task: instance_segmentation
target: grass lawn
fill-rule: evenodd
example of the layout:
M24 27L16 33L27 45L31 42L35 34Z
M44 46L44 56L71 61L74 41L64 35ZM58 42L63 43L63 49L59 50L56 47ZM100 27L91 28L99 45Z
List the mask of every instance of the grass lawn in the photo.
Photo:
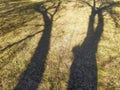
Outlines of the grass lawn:
M92 26L90 26L91 22L90 21L91 9L87 4L86 6L82 5L76 5L76 2L72 1L67 3L65 2L60 5L59 9L56 9L58 4L53 5L53 4L49 2L45 3L35 2L38 0L26 1L16 1L2 0L0 4L0 90L60 90L66 90L70 85L71 80L73 72L80 72L76 76L75 82L73 86L76 87L76 85L80 84L79 79L79 74L83 69L83 73L87 76L84 82L89 82L88 78L92 77L89 70L93 70L97 76L96 83L97 81L97 86L96 86L98 90L120 90L120 40L120 8L116 7L112 8L113 12L112 15L106 11L102 12L103 18L102 29L102 33L99 37L99 41L96 37L92 38L88 36L88 32ZM101 25L99 18L99 13L94 17L95 21L93 24L93 32L96 32L98 25ZM74 69L78 64L78 70ZM86 88L88 84L84 84L82 83ZM92 53L89 57L89 52ZM77 90L74 88L70 90ZM97 47L91 47L95 45ZM84 90L83 88L78 90ZM94 90L93 88L88 90ZM95 67L97 69L94 71ZM94 58L94 61L91 60ZM87 63L89 67L87 67ZM91 68L87 70L87 68ZM93 55L94 57L90 56Z

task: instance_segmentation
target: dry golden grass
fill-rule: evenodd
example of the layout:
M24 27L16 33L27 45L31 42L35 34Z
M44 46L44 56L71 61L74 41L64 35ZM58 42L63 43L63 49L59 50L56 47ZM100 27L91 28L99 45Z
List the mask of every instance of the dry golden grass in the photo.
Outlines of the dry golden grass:
M66 90L69 78L70 68L71 65L74 57L72 51L73 47L77 45L81 45L86 35L89 19L90 11L91 11L89 7L81 7L83 8L75 7L75 2L70 2L66 4L64 3L63 3L60 10L57 13L54 19L53 24L50 45L50 49L46 60L45 69L42 79L42 80L39 86L38 90ZM0 39L0 50L2 50L7 46L11 45L14 43L16 43L8 48L7 47L4 51L0 51L0 90L13 90L19 81L19 78L23 71L26 70L27 66L30 62L31 58L32 57L40 39L42 35L42 32L35 35L31 37L26 38L27 36L32 35L37 32L42 31L44 27L40 25L44 25L43 19L41 14L37 12L30 6L32 8L26 8L25 10L13 12L9 13L9 14L2 18L0 16L0 22L4 23L2 25L1 31L3 28L6 31L4 35L1 34ZM104 17L104 31L98 46L98 50L96 54L97 63L98 71L98 90L119 90L120 88L120 68L120 41L119 43L120 37L120 33L119 28L120 27L116 28L113 20L108 13ZM19 25L21 26L17 28L10 26L10 24L15 25ZM24 3L26 7L28 5L32 5L31 1L30 3ZM4 9L6 10L2 10L2 13L6 12L9 9ZM116 10L120 11L120 8L116 8ZM19 41L23 39L26 39L22 41ZM25 23L22 22L25 20ZM18 4L21 2L17 2ZM12 8L14 7L9 6ZM33 17L33 19L30 18ZM13 4L14 5L17 3ZM21 14L18 13L23 13ZM96 22L97 24L97 19Z

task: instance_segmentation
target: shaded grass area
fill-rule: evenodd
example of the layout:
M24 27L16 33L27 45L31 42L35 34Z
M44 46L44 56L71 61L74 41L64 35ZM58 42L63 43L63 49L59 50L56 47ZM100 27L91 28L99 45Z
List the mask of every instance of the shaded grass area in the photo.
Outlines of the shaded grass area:
M70 2L66 4L64 3L62 4L59 12L54 16L51 34L51 38L49 42L49 52L47 49L47 55L45 56L45 67L42 73L42 78L41 75L37 77L34 72L39 69L34 68L35 70L31 69L31 63L37 60L39 56L39 47L43 49L48 48L43 45L45 43L48 43L43 40L42 47L38 44L41 38L42 40L44 25L43 15L39 12L34 9L34 3L17 1L9 4L9 10L6 6L6 9L0 4L1 9L0 13L2 13L0 17L3 18L1 22L3 23L1 28L0 45L0 50L6 49L4 51L0 51L0 90L12 90L16 87L19 87L21 82L24 82L25 78L21 78L31 73L33 74L26 78L35 76L39 81L34 83L38 86L34 87L39 90L67 90L68 84L72 87L69 83L69 77L72 73L70 67L75 66L75 59L74 54L75 56L76 50L73 54L72 49L76 46L83 46L85 38L87 35L87 29L89 21L89 17L91 10L89 7L76 8L74 2ZM97 74L98 72L97 78L98 78L97 82L98 84L97 88L100 90L119 90L120 82L120 70L119 72L120 64L120 44L119 40L120 38L120 34L119 27L116 28L114 20L110 15L105 12L103 13L104 23L104 30L97 48L96 57L96 65L98 69ZM98 16L95 17L95 22L94 26L96 27L98 23ZM43 63L39 62L37 63L38 67L37 68L41 67ZM25 85L34 85L30 83L35 81L30 79L30 82ZM46 3L45 7L49 7L50 3ZM77 78L73 80L77 83L81 80L77 82ZM119 9L116 9L117 14L119 11ZM25 86L21 84L21 88ZM30 72L26 75L25 72ZM45 40L47 35L44 36ZM119 16L113 15L119 18ZM10 24L14 24L11 27ZM13 8L13 6L16 7L17 8ZM49 11L53 12L54 10ZM81 70L82 68L78 69ZM20 90L26 90L25 89ZM80 64L81 66L81 61Z
M31 6L32 3L26 2L14 2L14 3L10 1L6 2L8 3L1 3L1 5L5 6L1 8L0 13L1 11L0 16L0 20L1 24L0 25L1 25L0 30L0 34L3 35L11 31L15 30L15 29L20 27L24 25L26 22L30 21L36 17L31 14L34 14L34 12L32 8L32 4Z
M37 13L35 14L34 14L35 12L33 8L30 5L34 3L26 2L16 2L8 1L9 5L8 7L12 10L8 10L8 8L3 7L1 7L5 9L1 10L6 12L0 12L2 13L0 18L2 23L1 24L1 28L0 32L1 32L0 40L1 42L0 46L1 51L0 52L0 62L1 74L0 72L1 77L0 81L2 89L6 89L10 90L13 89L14 86L16 82L16 79L21 75L16 72L22 72L28 62L28 60L27 62L28 57L29 59L32 52L25 53L24 51L28 51L32 46L30 46L35 44L31 42L31 44L26 42L31 41L31 38L37 35L40 35L40 33L43 28L43 26L42 17L40 16L37 17ZM39 18L41 21L36 22L36 20L33 20L33 17L37 19ZM10 83L14 83L13 84L11 87ZM9 79L4 79L7 77L9 77ZM37 39L33 41L36 42L37 42ZM15 79L11 79L14 77L15 77ZM27 57L27 59L25 58Z

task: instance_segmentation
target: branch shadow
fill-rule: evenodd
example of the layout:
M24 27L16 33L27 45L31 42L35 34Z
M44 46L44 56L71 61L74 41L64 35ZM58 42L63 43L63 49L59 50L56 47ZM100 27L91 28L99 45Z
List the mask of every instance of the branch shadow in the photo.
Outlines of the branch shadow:
M37 3L34 5L34 9L41 14L42 14L44 20L44 24L45 23L43 32L42 37L41 37L35 52L34 53L33 57L32 57L31 61L27 67L27 68L20 77L20 79L18 83L14 89L15 90L37 90L38 86L41 82L45 68L46 58L48 54L50 43L51 34L53 22L54 15L56 14L59 8L61 2L58 2L56 6L55 5L54 3L51 7L45 8L47 7L43 4L47 2L39 2L41 3ZM54 12L52 14L48 15L49 14L48 11L49 9L53 9L54 7Z
M82 45L78 46L80 45L74 47L72 51L74 56L74 59L70 69L70 75L69 79L68 86L67 90L97 90L97 72L96 55L97 49L99 41L103 31L104 23L102 12L102 10L95 10L95 7L92 7L91 14L89 18L89 22L88 27L87 35L82 44ZM96 27L97 28L94 28L95 18L96 15L98 15L98 23Z
M26 23L31 21L36 18L36 16L32 14L35 13L32 7L33 3L18 1L20 2L16 1L11 2L13 1L6 1L8 2L1 3L0 10L0 23L1 21L0 26L0 35L3 36L6 34L10 33L11 32L15 32L16 29L22 27L24 27Z

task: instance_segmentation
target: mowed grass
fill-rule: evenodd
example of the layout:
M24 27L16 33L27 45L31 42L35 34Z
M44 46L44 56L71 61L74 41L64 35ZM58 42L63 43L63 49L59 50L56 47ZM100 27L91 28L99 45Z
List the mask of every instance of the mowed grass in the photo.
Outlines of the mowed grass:
M27 65L32 61L30 61L34 53L40 39L42 35L42 31L44 28L44 23L42 15L34 9L34 2L28 2L17 1L13 2L8 2L8 4L9 10L6 6L6 9L3 4L0 5L0 9L1 9L0 13L3 13L0 16L0 26L1 24L0 31L0 85L0 90L13 90L19 81L19 79L22 74L27 68ZM90 7L74 7L76 6L74 2L70 2L68 3L63 3L54 18L53 22L51 38L49 50L46 61L45 66L45 70L43 75L42 80L38 88L40 90L66 90L68 83L70 71L70 68L74 58L73 55L72 50L74 46L79 45L80 46L84 40L86 36L89 19L90 11ZM104 31L101 37L96 55L97 64L98 70L98 90L119 90L120 88L120 69L119 71L120 65L120 41L119 43L120 37L120 26L116 27L114 20L109 16L111 15L105 12L104 15ZM115 9L118 13L120 10L120 8L116 8ZM95 27L97 23L97 15L96 17L96 20ZM119 19L119 17L116 18Z

